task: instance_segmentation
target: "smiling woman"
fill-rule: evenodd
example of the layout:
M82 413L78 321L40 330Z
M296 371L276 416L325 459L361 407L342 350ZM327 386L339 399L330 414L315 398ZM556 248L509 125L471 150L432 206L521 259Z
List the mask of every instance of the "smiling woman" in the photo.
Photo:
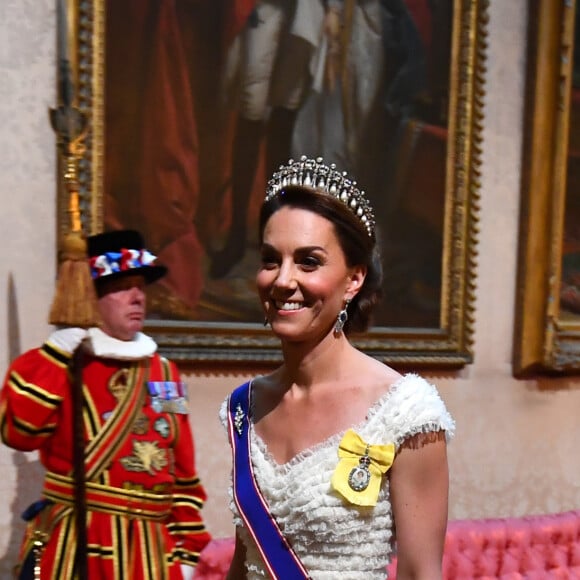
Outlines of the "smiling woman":
M304 291L303 302L307 305L323 292L330 293L342 287L343 293L331 318L331 324L335 323L336 313L344 311L342 324L346 332L363 332L368 328L372 308L380 298L382 278L381 262L373 229L370 234L365 223L361 222L345 203L329 195L322 196L305 187L290 186L284 188L275 195L268 194L260 215L260 238L262 242L262 266L258 274L257 283L268 320L273 324L268 307L272 300L283 301L290 298L293 290ZM311 170L325 169L323 164L313 160L302 161L290 166L297 172L302 170L301 165L311 164ZM280 247L280 241L290 242L290 247ZM305 283L303 288L298 284L302 279Z
M448 473L445 445L455 426L433 386L417 376L403 375L358 350L350 341L352 331L365 331L381 288L381 269L372 208L351 178L317 159L303 158L280 167L270 181L260 215L261 264L256 277L260 300L273 334L279 339L284 360L279 368L237 388L222 406L220 416L228 431L234 456L233 487L236 546L228 578L260 578L268 570L273 577L313 578L339 575L344 579L383 578L392 554L396 527L399 575L440 580L443 544L447 519ZM359 547L353 555L353 541Z
M332 224L325 219L307 210L293 208L292 201L270 218L263 233L262 265L257 276L257 287L267 319L276 335L281 338L284 333L283 329L286 325L290 334L293 327L300 336L307 327L316 334L317 325L327 329L336 324L337 313L347 309L364 280L364 267L360 265L348 268ZM343 319L348 325L348 315L344 314ZM286 199L293 197L288 192Z

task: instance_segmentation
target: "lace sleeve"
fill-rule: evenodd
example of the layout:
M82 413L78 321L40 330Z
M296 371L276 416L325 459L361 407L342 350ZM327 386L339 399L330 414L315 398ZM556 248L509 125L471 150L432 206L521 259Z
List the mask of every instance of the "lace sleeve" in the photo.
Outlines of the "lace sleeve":
M442 429L437 431L433 431L416 433L403 440L399 447L398 451L404 448L415 450L423 447L428 444L440 441L446 440L446 432Z
M221 404L219 412L219 418L222 425L226 431L227 433L228 423L228 398L230 397L226 397Z
M382 416L383 427L385 431L390 432L397 447L404 446L418 448L441 437L449 440L453 437L455 429L455 422L448 411L435 386L416 374L408 374L394 386L391 398L385 406Z

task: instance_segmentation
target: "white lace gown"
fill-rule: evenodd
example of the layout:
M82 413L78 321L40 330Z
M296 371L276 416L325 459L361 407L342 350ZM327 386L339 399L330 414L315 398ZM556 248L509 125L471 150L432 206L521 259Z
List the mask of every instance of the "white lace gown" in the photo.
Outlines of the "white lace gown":
M386 579L386 568L392 556L394 545L393 515L390 501L388 473L383 479L377 504L373 507L363 507L350 504L331 488L331 478L338 462L338 446L345 432L339 433L301 453L284 465L277 464L268 452L264 443L251 427L250 436L252 464L257 483L280 528L314 580L337 580ZM394 384L390 390L370 408L365 421L352 427L370 445L394 443L396 449L409 437L416 434L444 430L448 439L453 435L455 425L435 387L417 375L407 374ZM234 515L234 522L247 549L246 565L249 579L268 578L262 559L240 517L233 500L230 505ZM227 399L220 409L220 420L227 426Z

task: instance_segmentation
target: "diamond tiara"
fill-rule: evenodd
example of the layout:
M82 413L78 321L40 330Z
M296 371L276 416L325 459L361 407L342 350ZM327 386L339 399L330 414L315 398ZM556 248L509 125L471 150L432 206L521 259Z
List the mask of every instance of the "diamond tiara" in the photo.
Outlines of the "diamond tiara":
M273 174L267 185L265 201L269 201L277 195L287 186L304 186L319 190L338 199L351 210L360 221L366 230L369 236L373 236L375 228L375 220L373 211L364 194L356 185L356 181L351 180L346 173L338 171L334 163L329 166L323 163L323 158L310 159L303 155L299 161L289 160L288 164L280 166L277 172Z

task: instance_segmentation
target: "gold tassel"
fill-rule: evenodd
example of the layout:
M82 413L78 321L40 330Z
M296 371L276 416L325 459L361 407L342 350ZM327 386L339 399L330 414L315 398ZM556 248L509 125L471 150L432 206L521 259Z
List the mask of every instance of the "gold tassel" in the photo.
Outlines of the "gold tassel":
M89 266L86 240L80 231L67 233L63 240L61 250L61 261L55 294L50 312L49 320L50 324L61 326L76 326L86 328L100 325L100 317L97 304L97 297Z
M77 161L84 150L82 144L83 132L79 137L68 145L65 159L64 184L69 200L70 231L62 238L59 256L60 263L56 288L49 316L49 323L58 326L73 326L87 328L100 325L101 319L98 308L96 290L91 276L86 239L82 230L81 213L79 199L79 190L77 178Z

